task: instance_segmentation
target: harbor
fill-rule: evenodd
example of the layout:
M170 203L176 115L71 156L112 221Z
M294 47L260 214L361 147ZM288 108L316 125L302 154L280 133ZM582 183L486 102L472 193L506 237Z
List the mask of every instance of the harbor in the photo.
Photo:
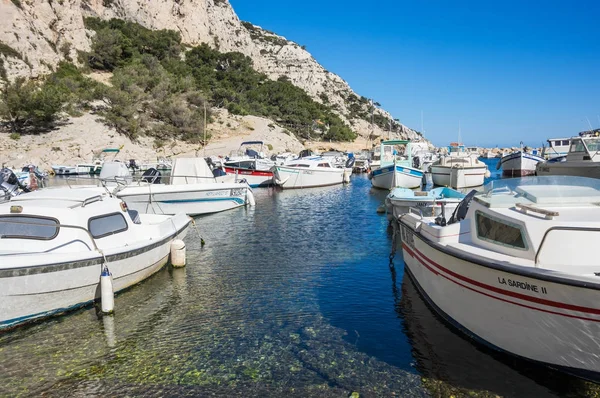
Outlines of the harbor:
M600 232L600 115L596 96L599 37L594 18L600 9L597 3L538 5L520 2L458 4L384 1L368 7L358 2L202 0L38 1L0 0L0 222L0 397L424 397L441 398L600 397L600 265L595 249Z
M175 396L207 395L226 396L248 395L255 396L348 396L355 392L363 396L451 396L583 396L596 393L597 387L576 377L490 350L458 333L429 307L405 272L401 249L394 253L394 236L387 217L376 212L390 192L374 188L366 174L355 174L349 184L318 188L283 190L271 187L254 190L256 204L196 218L197 231L190 230L186 235L187 266L183 268L164 267L152 277L116 295L114 315L102 315L99 307L91 306L0 334L4 380L0 394L10 396L48 395ZM50 178L50 186L65 184L64 177ZM485 182L501 179L501 172L494 171ZM491 170L499 159L483 159Z

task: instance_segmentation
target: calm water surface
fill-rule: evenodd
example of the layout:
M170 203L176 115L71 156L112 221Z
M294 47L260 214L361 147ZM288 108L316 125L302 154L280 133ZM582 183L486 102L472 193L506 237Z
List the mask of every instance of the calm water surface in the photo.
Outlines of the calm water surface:
M116 297L114 317L99 317L93 307L0 335L0 396L7 396L281 396L345 397L355 390L363 397L416 396L579 396L599 394L594 385L488 351L451 330L430 311L404 274L401 253L397 253L390 268L391 238L386 217L375 213L387 193L372 189L366 176L354 176L351 185L293 191L255 190L257 207L239 209L196 219L198 233L191 228L187 237L188 266L183 269L165 268L156 275ZM201 248L199 234L207 243Z

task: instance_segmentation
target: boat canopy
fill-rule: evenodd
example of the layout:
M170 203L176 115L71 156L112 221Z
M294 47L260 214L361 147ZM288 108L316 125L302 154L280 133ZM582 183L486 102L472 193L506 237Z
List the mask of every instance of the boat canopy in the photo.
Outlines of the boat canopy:
M245 141L247 142L242 142L240 146L249 145L263 145L263 141Z
M194 183L215 183L213 172L212 171L206 162L205 159L200 157L201 158L174 158L171 175L171 185L178 185Z
M389 165L395 163L402 166L412 167L411 141L406 140L386 140L381 142L380 150L381 168ZM398 155L395 150L394 146L399 146L401 145L405 146L405 150L404 155L407 159L401 160L396 159L396 155Z

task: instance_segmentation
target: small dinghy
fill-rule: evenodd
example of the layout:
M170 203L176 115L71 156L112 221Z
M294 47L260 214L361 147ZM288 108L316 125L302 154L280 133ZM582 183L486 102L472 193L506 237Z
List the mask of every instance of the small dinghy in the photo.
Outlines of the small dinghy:
M442 214L442 207L445 213L451 214L459 203L466 195L449 187L440 187L427 191L416 191L405 188L394 188L386 198L386 211L389 218L397 218L402 215L409 212L410 208L414 208L424 216L431 217L435 217Z

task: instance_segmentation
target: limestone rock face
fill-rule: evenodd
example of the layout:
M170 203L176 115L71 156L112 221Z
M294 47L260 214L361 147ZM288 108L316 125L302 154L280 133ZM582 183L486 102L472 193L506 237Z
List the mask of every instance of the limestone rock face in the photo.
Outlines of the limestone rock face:
M238 51L250 57L253 61L255 69L274 79L285 76L295 85L302 88L317 101L328 101L341 116L354 127L359 134L385 136L383 132L375 126L375 133L360 120L349 120L348 97L356 95L345 81L337 75L327 71L304 49L296 43L252 24L240 21L227 0L0 0L0 73L3 69L10 80L20 76L35 77L49 72L50 67L65 59L77 62L77 50L86 51L90 49L90 39L94 33L85 29L83 18L88 15L104 19L117 18L136 22L150 29L169 29L179 31L184 42L193 45L205 43L223 52ZM396 136L414 139L419 137L412 129L402 126ZM6 45L20 55L16 56L2 51L2 45ZM389 113L377 108L376 113L391 119Z

